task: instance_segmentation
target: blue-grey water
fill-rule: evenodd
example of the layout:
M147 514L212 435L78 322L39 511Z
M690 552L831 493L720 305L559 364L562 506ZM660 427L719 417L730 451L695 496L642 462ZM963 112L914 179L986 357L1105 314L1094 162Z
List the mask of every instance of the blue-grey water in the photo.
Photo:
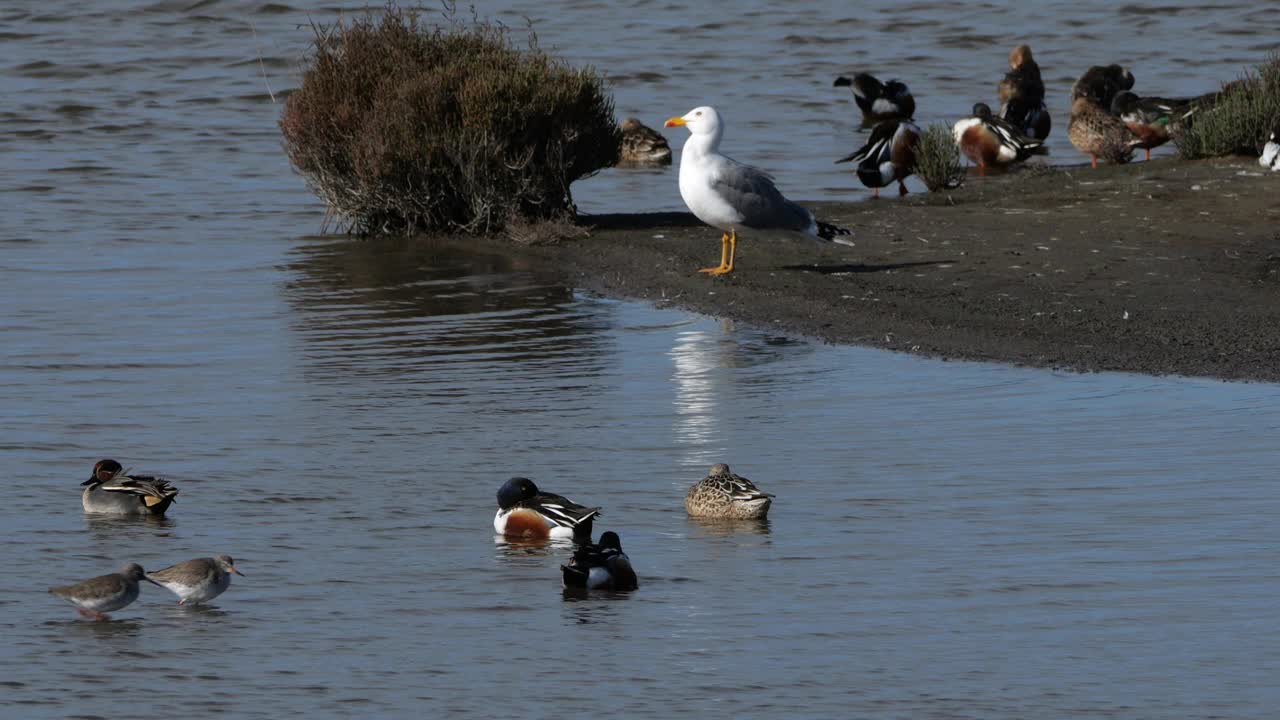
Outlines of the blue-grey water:
M280 152L272 95L294 84L313 20L336 18L338 6L186 0L152 3L0 2L0 287L0 441L10 473L0 523L0 714L7 718L210 716L246 718L552 715L953 718L1271 718L1280 704L1280 572L1276 571L1280 387L1112 374L1074 375L834 347L652 306L589 297L508 257L471 254L449 244L317 236L322 212ZM1011 43L1031 41L1062 112L1071 77L1093 61L1132 64L1141 89L1168 94L1204 91L1261 56L1277 23L1275 3L1123 5L1092 2L989 4L960 16L944 3L738 4L733 13L674 3L496 3L479 9L513 22L530 15L544 44L611 75L620 111L656 124L701 102L718 103L732 119L726 149L774 171L794 197L841 199L863 192L828 161L848 149L853 105L829 80L862 67L909 79L927 120L957 118L974 99L991 98ZM565 548L509 545L492 537L493 491L513 473L606 511L597 528L618 530L642 580L636 593L566 599L557 578ZM185 609L154 585L110 622L87 622L44 589L139 562L149 568L225 551L246 574L208 609ZM119 521L83 515L77 486L97 458L168 476L182 491L166 521ZM721 460L778 496L767 525L725 526L689 521L680 503L688 485ZM678 209L674 174L609 172L582 183L575 195L587 211ZM1071 159L1060 125L1053 159Z

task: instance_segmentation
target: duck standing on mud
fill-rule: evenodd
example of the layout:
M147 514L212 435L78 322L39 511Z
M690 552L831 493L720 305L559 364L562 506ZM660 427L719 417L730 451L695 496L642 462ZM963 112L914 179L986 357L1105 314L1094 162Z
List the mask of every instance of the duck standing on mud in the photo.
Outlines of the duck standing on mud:
M856 173L860 181L866 186L873 189L873 197L878 198L880 188L899 182L899 196L909 194L903 180L914 172L916 160L915 153L920 137L920 129L910 119L889 119L881 122L874 127L868 140L862 147L834 162L856 162Z
M1021 135L1038 140L1046 139L1051 129L1051 119L1044 101L1045 90L1040 71L1029 46L1022 43L1009 53L1008 64L1010 69L998 85L998 96L1001 104L1000 117L1014 127Z
M909 120L914 117L915 105L914 97L907 86L896 79L884 84L869 73L857 73L852 79L843 76L837 77L833 84L834 87L849 87L862 114L861 128L871 128L886 120L905 119Z
M1133 147L1145 150L1145 160L1150 161L1151 149L1167 143L1171 138L1171 133L1177 131L1196 111L1191 98L1169 99L1154 97L1141 97L1131 91L1125 90L1116 94L1111 103L1111 114L1119 117L1140 142Z
M1002 118L994 116L988 105L978 102L973 108L973 116L959 121L953 126L953 135L957 145L969 160L978 166L980 175L985 175L987 167L1001 167L1024 161L1033 155L1048 153L1047 149L1041 140L1025 136L1014 125Z

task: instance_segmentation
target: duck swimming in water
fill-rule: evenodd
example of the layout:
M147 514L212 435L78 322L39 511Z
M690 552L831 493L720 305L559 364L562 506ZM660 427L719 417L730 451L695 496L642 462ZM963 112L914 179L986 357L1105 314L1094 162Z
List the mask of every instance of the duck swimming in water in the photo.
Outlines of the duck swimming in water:
M497 492L498 509L494 519L495 532L509 537L554 538L590 540L593 520L600 513L601 508L583 506L559 495L542 492L529 478L513 477L504 483Z
M662 134L650 128L633 117L628 117L620 126L622 136L618 167L652 167L667 166L672 163L672 152L668 142Z
M163 515L174 501L178 492L168 481L154 476L126 475L120 463L111 459L103 459L96 463L90 478L82 483L82 505L85 512L130 515Z

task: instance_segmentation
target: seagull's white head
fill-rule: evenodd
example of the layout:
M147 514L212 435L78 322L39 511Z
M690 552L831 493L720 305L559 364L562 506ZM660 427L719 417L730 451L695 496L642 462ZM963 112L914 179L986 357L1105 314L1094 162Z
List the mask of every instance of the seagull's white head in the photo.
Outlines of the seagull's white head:
M719 135L722 130L721 118L715 108L708 106L701 106L691 110L683 116L670 118L665 123L665 127L685 126L693 135Z

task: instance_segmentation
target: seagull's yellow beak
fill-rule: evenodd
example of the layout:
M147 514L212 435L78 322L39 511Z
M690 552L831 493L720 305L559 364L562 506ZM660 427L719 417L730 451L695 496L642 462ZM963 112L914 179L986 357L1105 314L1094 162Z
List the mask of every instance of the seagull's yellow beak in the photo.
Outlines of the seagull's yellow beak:
M686 126L686 121L681 117L672 117L665 121L664 127L671 127Z

